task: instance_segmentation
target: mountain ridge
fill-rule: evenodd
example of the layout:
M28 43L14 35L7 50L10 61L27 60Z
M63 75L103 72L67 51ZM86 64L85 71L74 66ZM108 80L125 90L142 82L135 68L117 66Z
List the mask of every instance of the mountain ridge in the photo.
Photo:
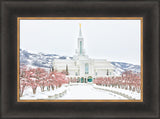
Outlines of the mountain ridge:
M52 63L54 59L72 59L72 57L64 56L60 56L56 54L51 54L41 53L43 52L39 53L30 53L29 51L20 49L20 65L24 65L22 64L32 67L37 67L46 68L48 69L52 67ZM119 75L124 72L127 71L132 70L130 71L136 72L134 73L140 72L140 67L141 69L140 65L135 65L130 63L120 62L115 62L111 61L110 63L115 67L114 73L115 75Z

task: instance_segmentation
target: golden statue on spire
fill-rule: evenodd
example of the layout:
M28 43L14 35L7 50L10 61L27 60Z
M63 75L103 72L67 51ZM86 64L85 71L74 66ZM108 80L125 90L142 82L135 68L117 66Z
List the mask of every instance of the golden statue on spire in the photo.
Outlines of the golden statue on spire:
M79 25L81 29L81 22Z

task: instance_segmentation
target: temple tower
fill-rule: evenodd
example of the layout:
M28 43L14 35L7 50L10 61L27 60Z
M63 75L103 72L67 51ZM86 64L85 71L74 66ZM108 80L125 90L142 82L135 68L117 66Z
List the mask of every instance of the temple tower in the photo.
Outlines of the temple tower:
M80 56L84 56L85 55L84 46L84 40L82 36L81 24L79 24L79 32L78 41L78 45L77 54Z

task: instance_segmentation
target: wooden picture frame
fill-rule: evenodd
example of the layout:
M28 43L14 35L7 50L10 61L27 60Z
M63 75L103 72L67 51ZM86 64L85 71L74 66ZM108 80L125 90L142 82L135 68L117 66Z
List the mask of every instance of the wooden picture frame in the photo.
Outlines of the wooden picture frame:
M159 1L104 1L102 0L98 1L76 1L72 0L62 1L49 1L51 0L43 1L39 0L27 1L24 0L20 1L16 0L12 1L8 0L9 1L2 1L2 26L1 55L2 53L1 62L1 102L1 117L4 118L70 118L149 118L159 118L159 63L159 21L158 17L159 13L158 8ZM143 102L17 102L17 17L142 17L143 19Z

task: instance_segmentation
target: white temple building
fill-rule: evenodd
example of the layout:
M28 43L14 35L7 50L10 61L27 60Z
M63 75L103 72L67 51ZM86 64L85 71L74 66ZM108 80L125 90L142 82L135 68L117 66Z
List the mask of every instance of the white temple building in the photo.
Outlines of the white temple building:
M79 82L93 82L91 81L98 77L108 77L113 76L114 66L109 62L105 59L92 59L88 57L85 53L84 46L84 40L82 34L81 27L81 23L80 26L79 34L77 42L78 46L76 51L76 55L72 57L74 58L72 59L54 59L53 64L53 69L59 72L61 72L65 71L67 73L67 77L72 78L70 79L75 79L75 78L79 80Z

